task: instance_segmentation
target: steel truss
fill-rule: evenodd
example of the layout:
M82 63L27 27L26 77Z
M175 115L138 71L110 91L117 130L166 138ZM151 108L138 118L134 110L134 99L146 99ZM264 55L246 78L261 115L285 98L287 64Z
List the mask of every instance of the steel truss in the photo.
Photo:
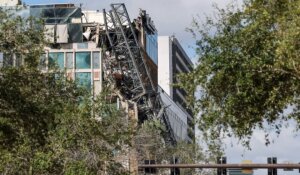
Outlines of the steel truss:
M105 77L114 82L121 93L126 99L136 102L138 106L139 114L144 116L148 119L158 118L164 123L169 134L166 138L165 141L171 144L175 144L176 142L174 134L167 116L164 114L165 108L157 93L147 66L142 54L140 46L134 29L129 18L125 5L122 3L111 4L111 10L107 12L103 10L106 35L109 41L110 47L106 52L104 60Z

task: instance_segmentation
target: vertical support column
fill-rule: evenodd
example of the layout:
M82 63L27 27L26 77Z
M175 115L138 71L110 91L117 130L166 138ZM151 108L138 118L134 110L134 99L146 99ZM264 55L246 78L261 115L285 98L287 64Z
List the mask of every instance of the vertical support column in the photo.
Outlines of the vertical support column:
M138 175L138 163L137 152L135 148L135 143L134 138L133 136L131 142L132 146L133 147L129 148L129 166L130 174L133 175ZM131 127L132 130L135 130L137 127L138 115L137 104L133 102L128 102L128 101L126 102L127 106L129 126L127 127Z
M227 162L227 161L226 157L217 157L217 164L226 164ZM227 173L227 169L225 168L218 168L217 171L217 175L226 175Z
M267 160L268 164L277 164L277 158L275 157L268 157ZM275 168L268 168L268 175L277 175L277 169Z
M277 164L277 158L275 157L272 158L272 163L275 164ZM273 171L273 175L277 175L277 168L274 168Z

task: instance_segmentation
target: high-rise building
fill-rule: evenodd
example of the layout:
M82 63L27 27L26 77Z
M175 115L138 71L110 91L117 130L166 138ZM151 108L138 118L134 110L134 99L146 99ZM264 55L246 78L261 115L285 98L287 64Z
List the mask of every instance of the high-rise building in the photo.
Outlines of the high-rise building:
M187 108L187 102L186 95L187 95L186 91L180 88L174 87L173 85L179 82L177 75L181 73L187 73L193 71L193 64L182 47L177 39L173 36L159 36L158 39L158 83L161 87L164 92L169 95L172 100L178 105L180 109L184 111L187 117L186 117L188 128L188 137L190 140L194 140L195 134L193 118L193 114L191 110Z

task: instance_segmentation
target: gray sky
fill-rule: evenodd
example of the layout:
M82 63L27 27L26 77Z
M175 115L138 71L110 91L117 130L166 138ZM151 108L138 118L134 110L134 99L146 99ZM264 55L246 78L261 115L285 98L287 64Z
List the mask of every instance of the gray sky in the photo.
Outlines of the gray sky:
M283 129L281 133L278 137L275 135L272 136L274 142L269 145L270 146L265 146L264 133L260 131L256 131L253 136L251 144L252 151L245 150L235 139L229 139L225 142L227 142L227 147L226 151L227 161L233 163L239 163L243 160L251 160L255 163L267 163L267 157L277 157L277 162L280 163L287 161L294 163L300 163L300 141L299 132L297 136L294 131L295 125L290 121L290 127ZM287 172L280 170L282 171L278 171L278 175L300 175L298 170L291 172ZM266 175L268 170L257 170L254 174L261 175Z

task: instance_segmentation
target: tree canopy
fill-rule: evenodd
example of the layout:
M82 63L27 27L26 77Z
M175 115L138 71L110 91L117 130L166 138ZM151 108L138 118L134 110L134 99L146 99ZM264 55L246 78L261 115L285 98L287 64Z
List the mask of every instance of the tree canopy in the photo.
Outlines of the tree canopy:
M300 0L270 0L266 1L258 0L245 0L242 7L238 7L234 4L225 9L217 9L216 17L208 17L202 25L197 18L194 20L193 25L189 30L197 37L197 51L199 58L195 70L191 73L180 76L183 81L182 86L190 92L190 101L193 105L196 114L200 114L200 118L198 122L199 128L204 134L206 138L215 139L225 135L234 136L242 140L245 145L248 145L252 134L255 129L262 129L266 131L266 143L269 144L268 135L269 131L279 133L285 121L291 120L295 120L299 129L300 125L300 60L299 56L300 48ZM197 92L197 97L194 99L194 92Z
M0 9L0 50L1 56L0 79L0 174L104 174L127 174L127 170L115 158L115 154L120 154L129 147L132 134L132 130L124 112L113 105L105 98L112 93L104 92L96 98L91 98L90 93L79 87L72 81L68 80L63 73L52 71L43 74L38 68L41 55L44 51L44 47L46 43L43 28L36 26L37 20L33 19L25 19L13 16ZM21 64L16 64L19 60Z

